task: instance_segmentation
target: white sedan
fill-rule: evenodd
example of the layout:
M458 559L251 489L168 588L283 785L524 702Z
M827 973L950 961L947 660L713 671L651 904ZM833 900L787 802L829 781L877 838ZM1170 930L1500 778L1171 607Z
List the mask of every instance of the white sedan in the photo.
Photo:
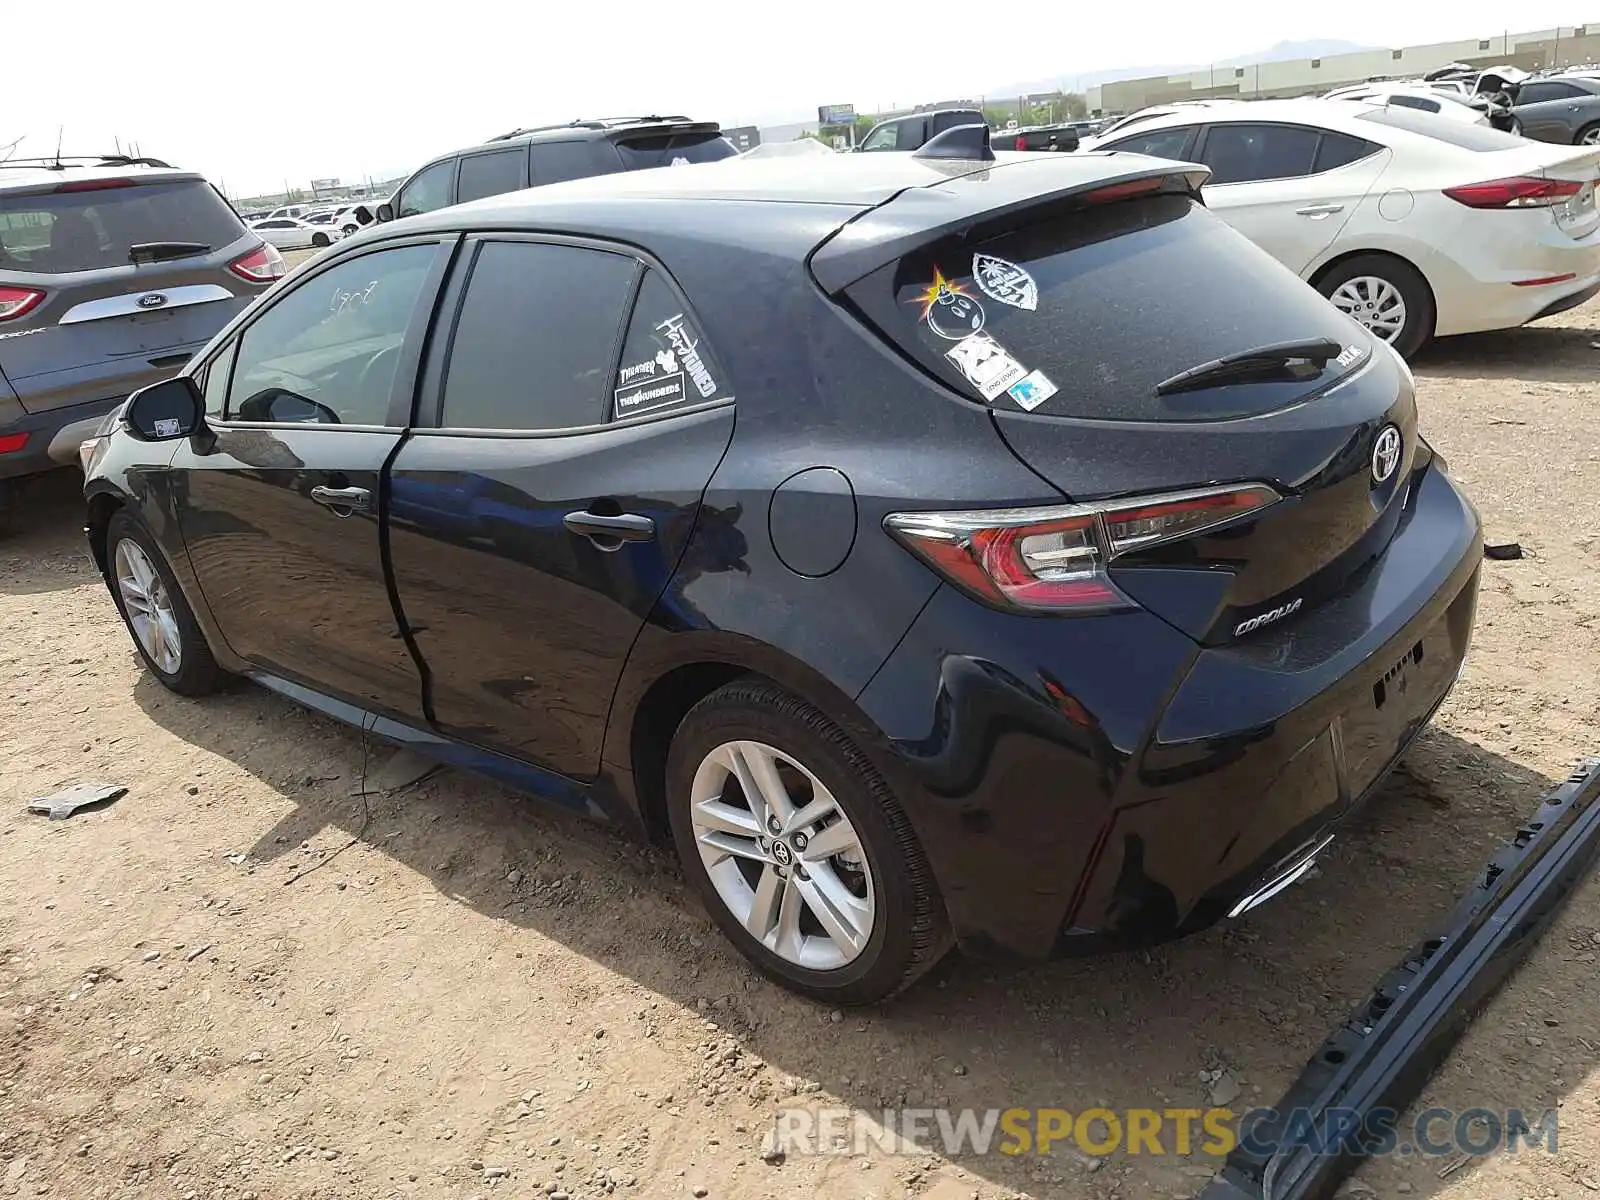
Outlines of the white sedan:
M1213 171L1202 195L1210 208L1402 354L1409 357L1432 337L1513 327L1575 307L1600 291L1600 215L1596 209L1596 181L1600 176L1600 147L1547 144L1414 110L1323 99L1155 109L1121 123L1114 133L1085 143L1083 150L1128 152L1207 164Z
M281 250L287 250L325 247L342 238L343 234L339 227L329 224L318 224L290 217L273 217L252 223L248 228L267 242Z

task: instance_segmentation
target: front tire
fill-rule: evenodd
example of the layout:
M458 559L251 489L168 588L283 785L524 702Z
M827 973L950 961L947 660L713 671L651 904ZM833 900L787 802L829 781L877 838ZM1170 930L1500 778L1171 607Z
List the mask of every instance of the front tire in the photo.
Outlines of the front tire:
M1337 307L1410 360L1433 336L1436 310L1431 290L1421 274L1406 261L1387 254L1360 254L1339 263L1317 281L1317 289Z
M196 698L216 691L226 682L226 675L216 663L195 618L155 540L142 525L124 509L111 516L106 535L108 583L117 608L147 669L170 691Z
M766 681L745 678L722 687L692 708L675 734L667 766L669 820L683 867L721 930L758 969L789 989L831 1005L879 1003L912 984L938 961L951 944L947 920L933 876L903 810L883 777L843 731L814 707Z
M313 235L312 239L312 243L313 248L325 248L330 245L330 240L327 235L319 232Z

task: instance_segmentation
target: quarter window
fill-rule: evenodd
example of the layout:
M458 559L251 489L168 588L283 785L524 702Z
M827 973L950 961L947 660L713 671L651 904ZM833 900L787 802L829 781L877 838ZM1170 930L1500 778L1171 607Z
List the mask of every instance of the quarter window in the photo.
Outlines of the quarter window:
M238 344L236 339L213 359L207 368L203 388L207 416L220 419L224 416L229 378Z
M1301 177L1312 172L1320 131L1308 127L1284 125L1220 124L1209 127L1199 157L1212 168L1211 185Z
M482 245L471 273L451 347L442 399L442 425L461 429L557 430L605 423L611 399L609 380L627 304L638 269L636 261L623 255L563 245L528 242L487 242Z
M475 155L462 158L458 183L458 202L461 203L522 189L527 186L526 171L526 147Z
M403 187L396 208L396 217L404 217L426 213L450 205L453 177L457 160L449 159L426 168Z
M243 331L228 397L227 415L237 420L386 426L391 394L402 346L436 254L436 246L428 244L395 248L348 260L299 284Z
M1366 140L1331 131L1323 131L1315 162L1314 173L1319 173L1335 169L1366 158L1380 150L1381 146Z
M674 407L722 398L731 393L727 376L677 294L659 273L651 269L645 276L635 305L612 394L612 419L620 420Z

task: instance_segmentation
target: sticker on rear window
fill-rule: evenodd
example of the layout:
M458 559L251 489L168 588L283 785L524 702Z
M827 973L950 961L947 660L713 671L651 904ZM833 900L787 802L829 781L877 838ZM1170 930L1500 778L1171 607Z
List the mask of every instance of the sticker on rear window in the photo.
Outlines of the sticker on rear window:
M1026 370L987 334L975 333L960 342L946 353L947 357L986 400L993 400L1027 375Z
M661 350L652 358L620 369L617 382L620 388L643 378L654 377L659 373L665 376L679 371L676 355L671 350Z
M683 313L678 313L655 325L656 330L664 334L676 356L702 396L708 399L717 391L717 384L696 349L699 341L691 336L685 324Z
M985 295L998 302L1027 311L1035 311L1038 303L1038 289L1035 280L1024 268L1007 260L984 254L973 254L972 275L979 288Z
M966 293L962 285L948 280L935 267L934 280L913 300L922 306L921 317L935 334L949 340L958 341L983 330L986 314L977 299Z
M1007 389L1009 396L1025 411L1032 411L1056 393L1057 388L1043 372L1036 369Z
M629 417L667 405L679 403L686 399L684 373L680 371L673 374L647 379L642 382L618 389L614 393L616 418L621 419Z

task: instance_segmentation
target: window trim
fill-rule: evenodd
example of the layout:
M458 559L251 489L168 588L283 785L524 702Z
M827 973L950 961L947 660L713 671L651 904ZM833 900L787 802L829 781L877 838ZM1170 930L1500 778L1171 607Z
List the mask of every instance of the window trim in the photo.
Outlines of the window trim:
M1357 159L1320 171L1311 171L1301 174L1268 177L1224 183L1207 181L1203 188L1243 186L1263 183L1318 178L1368 160L1386 148L1371 139L1318 125L1285 121L1267 121L1256 119L1242 119L1235 121L1213 121L1204 123L1192 150L1195 161L1205 165L1203 156L1210 133L1214 128L1244 126L1264 127L1268 126L1307 131L1317 135L1310 164L1315 167L1325 137L1329 134L1356 138L1374 146L1374 151Z
M436 305L438 312L430 340L440 349L429 348L418 379L417 400L410 435L508 439L551 438L582 435L670 420L735 404L734 391L710 400L648 412L632 417L579 426L514 429L441 425L443 390L472 270L483 245L493 242L518 242L564 246L619 255L633 261L635 273L613 343L607 378L615 381L646 271L655 270L683 306L683 312L705 336L705 328L678 282L653 255L636 246L579 236L509 231L472 232L465 236L449 280Z
M332 269L364 257L409 246L433 245L435 252L419 294L417 307L405 332L385 424L328 424L296 422L245 421L229 417L206 418L207 425L219 429L288 429L333 432L403 432L414 407L420 357L441 293L440 286L461 238L458 232L404 236L366 245L354 252L321 260L288 288L275 288L246 310L247 320L229 329L217 350L193 373L207 371L226 354L232 354L225 403L231 400L233 377L244 334L280 303Z

